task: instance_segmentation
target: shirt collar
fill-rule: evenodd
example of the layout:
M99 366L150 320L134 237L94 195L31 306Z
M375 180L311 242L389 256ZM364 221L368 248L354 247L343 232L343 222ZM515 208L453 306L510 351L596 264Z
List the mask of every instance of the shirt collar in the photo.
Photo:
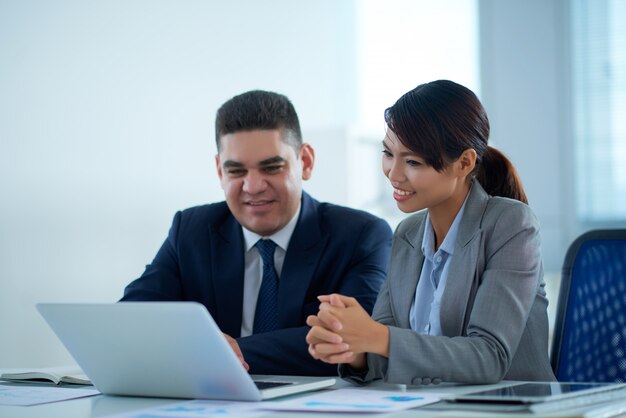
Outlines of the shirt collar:
M459 229L460 224L470 192L469 191L463 203L463 204L455 217L451 226L438 251L443 251L450 255L454 254L454 249ZM434 230L430 219L428 211L425 219L426 225L422 242L422 252L428 259L432 260L435 253L434 248L435 239L434 236Z
M301 208L299 204L297 211L289 222L280 230L269 236L262 236L254 232L249 230L242 226L242 228L245 244L245 252L249 251L256 243L260 239L270 239L276 243L278 247L286 251L290 240L296 226Z

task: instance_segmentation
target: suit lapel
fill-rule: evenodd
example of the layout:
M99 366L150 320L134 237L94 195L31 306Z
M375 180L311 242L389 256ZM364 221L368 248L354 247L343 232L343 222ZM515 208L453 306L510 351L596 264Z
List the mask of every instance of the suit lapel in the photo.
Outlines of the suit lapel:
M307 194L303 192L301 211L297 225L290 240L282 270L280 280L278 300L278 319L280 327L293 327L301 324L302 308L305 302L305 297L328 238L323 236L319 226L318 203Z
M487 194L478 182L474 180L460 225L455 248L448 273L448 277L441 302L441 327L443 335L464 335L466 326L473 307L474 296L479 284L479 276L477 272L483 270L484 263L483 248L483 232L481 228L482 220L489 198Z
M414 301L416 288L419 280L420 274L424 260L424 256L421 249L421 245L425 226L425 212L423 212L413 228L409 229L403 236L397 238L397 242L394 245L394 260L390 263L389 268L394 270L388 273L388 277L396 277L400 280L396 283L390 283L390 287L391 297L396 310L399 314L395 316L399 327L404 328L410 328L410 310Z
M220 329L225 333L233 337L238 337L241 331L244 275L244 247L241 227L231 214L223 224L215 229L210 226L211 242L211 272L215 294L216 308L216 320L220 325Z

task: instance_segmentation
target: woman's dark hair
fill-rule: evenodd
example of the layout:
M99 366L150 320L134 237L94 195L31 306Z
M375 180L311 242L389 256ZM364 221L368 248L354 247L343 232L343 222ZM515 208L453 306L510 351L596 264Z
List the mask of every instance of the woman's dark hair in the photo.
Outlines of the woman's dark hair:
M284 129L283 139L298 150L302 144L302 136L298 116L292 103L286 96L275 92L259 90L253 90L235 96L224 103L217 111L215 124L216 144L219 151L221 136L242 131Z
M457 159L467 149L474 149L478 155L474 175L489 195L507 197L528 203L524 190L516 170L507 157L487 143L490 129L487 115L480 101L472 91L461 85L448 80L440 80L420 85L405 94L392 106L385 110L385 120L388 126L397 136L403 145L424 159L426 163L441 172L448 165Z

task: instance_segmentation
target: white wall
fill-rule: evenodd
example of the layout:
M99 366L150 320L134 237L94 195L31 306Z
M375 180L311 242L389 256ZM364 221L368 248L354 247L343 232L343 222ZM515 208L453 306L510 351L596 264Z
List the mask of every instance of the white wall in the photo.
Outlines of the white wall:
M350 131L357 116L356 83L363 71L355 64L356 2L328 0L311 2L234 0L228 1L86 1L0 0L0 336L0 368L61 364L71 360L33 308L39 301L116 301L126 284L140 274L162 243L175 210L223 198L214 171L213 125L216 108L232 95L254 88L274 89L291 97L302 120L304 134L317 150L318 162L313 180L305 187L320 199L346 203L352 191L346 173L345 157L351 152ZM567 93L564 27L566 0L480 0L481 95L490 116L494 143L506 152L517 166L544 231L544 255L548 269L557 270L568 240L563 211L571 197L567 163ZM358 162L376 160L375 149ZM394 57L383 57L392 66Z
M568 122L570 107L569 101L568 8L566 0L530 0L521 2L514 0L480 0L481 96L491 122L491 142L509 156L518 170L525 187L530 203L540 221L542 230L544 263L548 271L559 272L571 236L569 220L573 214L571 160L573 156L573 138L569 135Z
M305 137L317 146L319 167L307 188L322 200L341 201L346 185L332 181L336 174L334 143L341 141L342 127L354 120L354 17L352 1L293 2L289 0L258 1L71 1L1 1L0 6L0 337L0 367L13 367L62 364L71 360L33 308L34 303L44 301L117 301L128 282L142 273L165 237L175 210L223 198L214 170L213 116L221 103L235 94L254 88L275 90L290 96L299 113Z

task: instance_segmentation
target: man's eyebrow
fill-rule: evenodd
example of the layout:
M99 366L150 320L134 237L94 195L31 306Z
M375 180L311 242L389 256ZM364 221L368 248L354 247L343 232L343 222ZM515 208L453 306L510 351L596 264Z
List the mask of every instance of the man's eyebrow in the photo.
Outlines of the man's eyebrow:
M242 163L230 160L228 160L223 163L223 168L231 168L235 167L240 168L245 166Z
M260 161L258 165L261 166L266 166L286 162L287 160L280 156L276 156ZM245 166L243 163L231 160L226 160L222 165L224 169L233 168L244 168Z
M280 156L276 156L265 160L262 160L259 164L259 166L263 166L272 165L274 164L286 162L286 161L287 160Z

